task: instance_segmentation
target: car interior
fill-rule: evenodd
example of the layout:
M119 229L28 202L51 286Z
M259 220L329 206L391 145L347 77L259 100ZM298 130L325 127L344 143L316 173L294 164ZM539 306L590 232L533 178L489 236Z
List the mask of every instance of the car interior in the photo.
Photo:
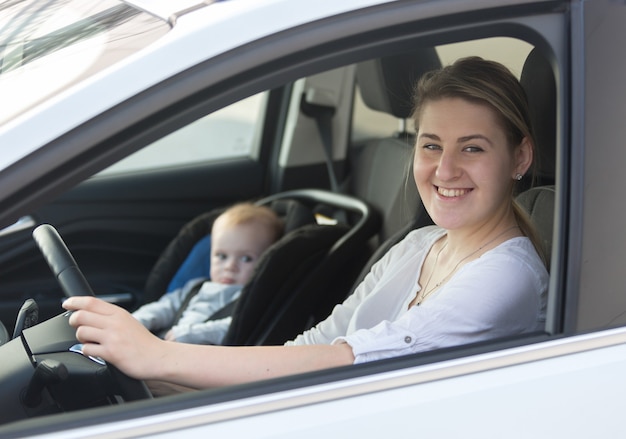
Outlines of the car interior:
M227 345L281 344L323 319L332 309L332 305L342 302L380 257L411 230L432 223L420 200L410 176L414 135L406 127L411 115L411 87L421 74L442 66L436 51L432 46L405 53L363 62L356 65L356 80L366 106L372 110L385 113L400 121L398 129L382 137L370 138L349 147L349 158L341 182L343 205L330 190L292 190L279 193L257 202L261 204L279 199L306 202L310 213L317 209L329 209L335 226L299 225L268 253L258 268L254 279L244 290L241 298L232 310L233 322L225 341ZM520 79L528 95L537 143L537 167L527 176L526 186L517 199L533 221L542 240L548 266L554 222L554 185L556 101L556 88L551 67L546 59L534 48L525 60ZM345 213L353 203L361 204L359 221L347 221ZM155 293L146 287L147 299L157 297L166 292L163 287ZM329 185L338 185L333 169L334 163L329 169ZM322 239L321 230L330 232L328 244ZM206 236L210 227L206 226L196 239ZM349 231L336 233L339 226L348 226ZM311 260L304 256L313 253L317 256ZM337 224L337 217L343 217L343 223ZM310 249L311 243L322 247Z
M241 188L234 182L215 199L212 191L202 199L202 187L194 184L191 203L183 204L179 213L163 215L162 211L176 208L180 201L163 202L155 222L146 226L122 196L120 206L106 206L114 191L138 192L158 180L160 185L181 186L179 174L192 181L196 173L213 174L232 182L230 166L238 167L235 161L216 161L206 166L140 170L136 172L97 175L64 194L54 203L33 214L37 222L48 222L58 227L96 290L130 309L162 295L167 276L173 276L174 265L163 272L163 252L187 222L202 214L245 199L260 200L272 192L274 197L294 189L314 189L332 192L332 178L336 180L342 196L367 205L371 215L380 217L380 228L366 238L368 251L353 251L358 258L342 256L346 261L333 263L341 273L366 272L372 262L364 263L372 253L375 260L410 230L432 222L420 203L410 170L414 134L410 120L412 85L421 74L442 64L435 47L421 47L410 51L367 61L302 79L280 91L284 94L287 89L294 95L301 93L303 103L307 95L328 93L334 114L332 125L332 164L321 157L325 147L314 143L323 137L313 119L302 114L300 105L290 105L288 112L295 111L297 115L294 122L303 133L295 132L291 145L284 138L282 148L288 150L274 174L280 190L263 189L269 183ZM537 225L549 256L553 224L555 159L556 91L553 71L546 58L535 49L529 52L520 77L529 97L537 139L537 165L535 173L524 180L529 185L534 180L533 189L520 195L519 200ZM4 275L0 282L4 291L15 300L4 303L1 317L11 326L14 311L25 300L24 291L32 292L42 308L42 317L53 315L59 304L52 289L57 289L26 232L5 236L0 246L7 250L0 263ZM382 115L388 117L374 135L355 135L355 121L347 122L360 110L356 98L362 99L360 106L374 114L378 121ZM288 155L291 147L291 155L303 154L296 148L318 151L313 159L315 166L302 165ZM339 284L344 292L335 296L333 303L341 302L350 291L356 276L347 273ZM124 210L134 219L123 224L108 208ZM350 226L356 225L359 215L344 215L343 220ZM20 266L11 265L17 254L25 255ZM268 99L266 114L273 104L272 90ZM310 145L298 146L293 144L308 138ZM315 313L314 321L330 310L326 305L322 314ZM155 190L149 201L155 203L159 193ZM377 220L372 219L368 226L370 231ZM120 251L131 253L118 258ZM191 249L184 248L178 258ZM317 208L323 208L325 203L317 203ZM155 272L163 277L157 282ZM326 203L325 208L338 208ZM85 220L89 216L102 218Z
M224 344L233 345L281 344L325 318L336 304L344 300L380 257L411 230L432 223L419 198L411 173L414 132L411 121L411 98L414 81L424 73L445 64L438 46L416 48L312 75L264 93L263 110L259 112L260 148L245 156L191 164L95 175L32 214L35 223L48 222L57 228L97 295L131 310L166 293L171 280L199 242L206 238L216 214L233 202L247 200L269 205L285 218L289 228L283 237L266 253L230 313L234 318ZM548 56L534 47L521 61L520 79L528 95L536 137L537 168L523 179L527 186L516 198L536 225L550 263L554 230L556 147L556 89L554 72ZM0 287L7 298L0 307L0 317L9 329L15 324L15 312L29 297L38 301L41 320L58 315L63 294L30 237L30 229L4 236L0 244ZM374 118L360 124L355 119L357 112L364 112ZM303 110L305 105L322 107L322 114ZM362 127L373 129L373 133L355 134Z
M412 180L410 167L415 134L407 130L406 122L411 116L411 87L421 74L441 66L436 50L429 47L409 52L359 63L356 67L356 79L365 104L372 110L383 112L399 120L398 129L387 136L367 139L349 148L349 169L343 173L342 194L320 189L305 189L285 191L257 201L259 205L284 200L298 205L297 221L289 219L293 212L283 212L289 231L263 258L252 281L245 287L236 305L210 318L232 315L234 320L223 344L230 345L282 344L326 317L334 305L343 301L380 257L411 230L432 223L420 200ZM517 199L536 226L548 259L551 252L554 204L554 170L556 103L556 87L550 65L536 49L531 51L524 63L520 79L527 92L535 126L538 156L536 169L526 178L527 188L520 193ZM150 273L144 289L144 302L156 299L167 292L167 284L194 245L209 234L212 221L222 209L202 214L183 227L161 256ZM315 215L325 210L335 225L316 224ZM335 175L331 165L329 169L330 186ZM344 214L352 209L359 220Z

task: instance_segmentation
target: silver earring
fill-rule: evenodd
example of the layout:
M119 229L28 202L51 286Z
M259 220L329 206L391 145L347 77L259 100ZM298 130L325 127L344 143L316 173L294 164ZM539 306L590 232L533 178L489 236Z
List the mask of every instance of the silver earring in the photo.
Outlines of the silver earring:
M522 174L518 173L517 173L514 178L516 179L514 180L521 181L523 177Z

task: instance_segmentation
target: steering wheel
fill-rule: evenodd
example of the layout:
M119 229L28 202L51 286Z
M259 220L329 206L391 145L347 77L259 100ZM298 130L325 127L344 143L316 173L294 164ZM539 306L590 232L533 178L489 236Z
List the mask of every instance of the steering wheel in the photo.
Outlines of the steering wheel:
M33 237L64 292L67 297L79 295L95 295L66 245L55 228L48 224L42 224L33 230ZM114 381L118 384L121 396L126 401L131 401L152 398L152 395L143 381L129 377L123 373L112 364L107 364L106 366Z

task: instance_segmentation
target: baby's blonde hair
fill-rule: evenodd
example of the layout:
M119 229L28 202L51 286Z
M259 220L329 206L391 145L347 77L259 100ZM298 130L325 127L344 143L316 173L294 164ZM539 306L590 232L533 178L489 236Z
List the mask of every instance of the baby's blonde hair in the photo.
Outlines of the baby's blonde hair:
M273 210L265 206L259 206L252 203L245 202L238 203L230 207L217 218L221 218L225 225L235 226L240 224L255 223L260 224L266 228L270 234L271 238L271 242L275 242L281 237L284 232L284 223Z

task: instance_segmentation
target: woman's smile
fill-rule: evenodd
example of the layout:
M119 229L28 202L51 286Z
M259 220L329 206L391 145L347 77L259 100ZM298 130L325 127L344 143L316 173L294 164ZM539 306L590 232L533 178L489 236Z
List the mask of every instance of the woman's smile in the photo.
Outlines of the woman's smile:
M466 188L446 188L438 186L435 186L438 194L445 199L449 199L462 197L472 191L472 189Z

